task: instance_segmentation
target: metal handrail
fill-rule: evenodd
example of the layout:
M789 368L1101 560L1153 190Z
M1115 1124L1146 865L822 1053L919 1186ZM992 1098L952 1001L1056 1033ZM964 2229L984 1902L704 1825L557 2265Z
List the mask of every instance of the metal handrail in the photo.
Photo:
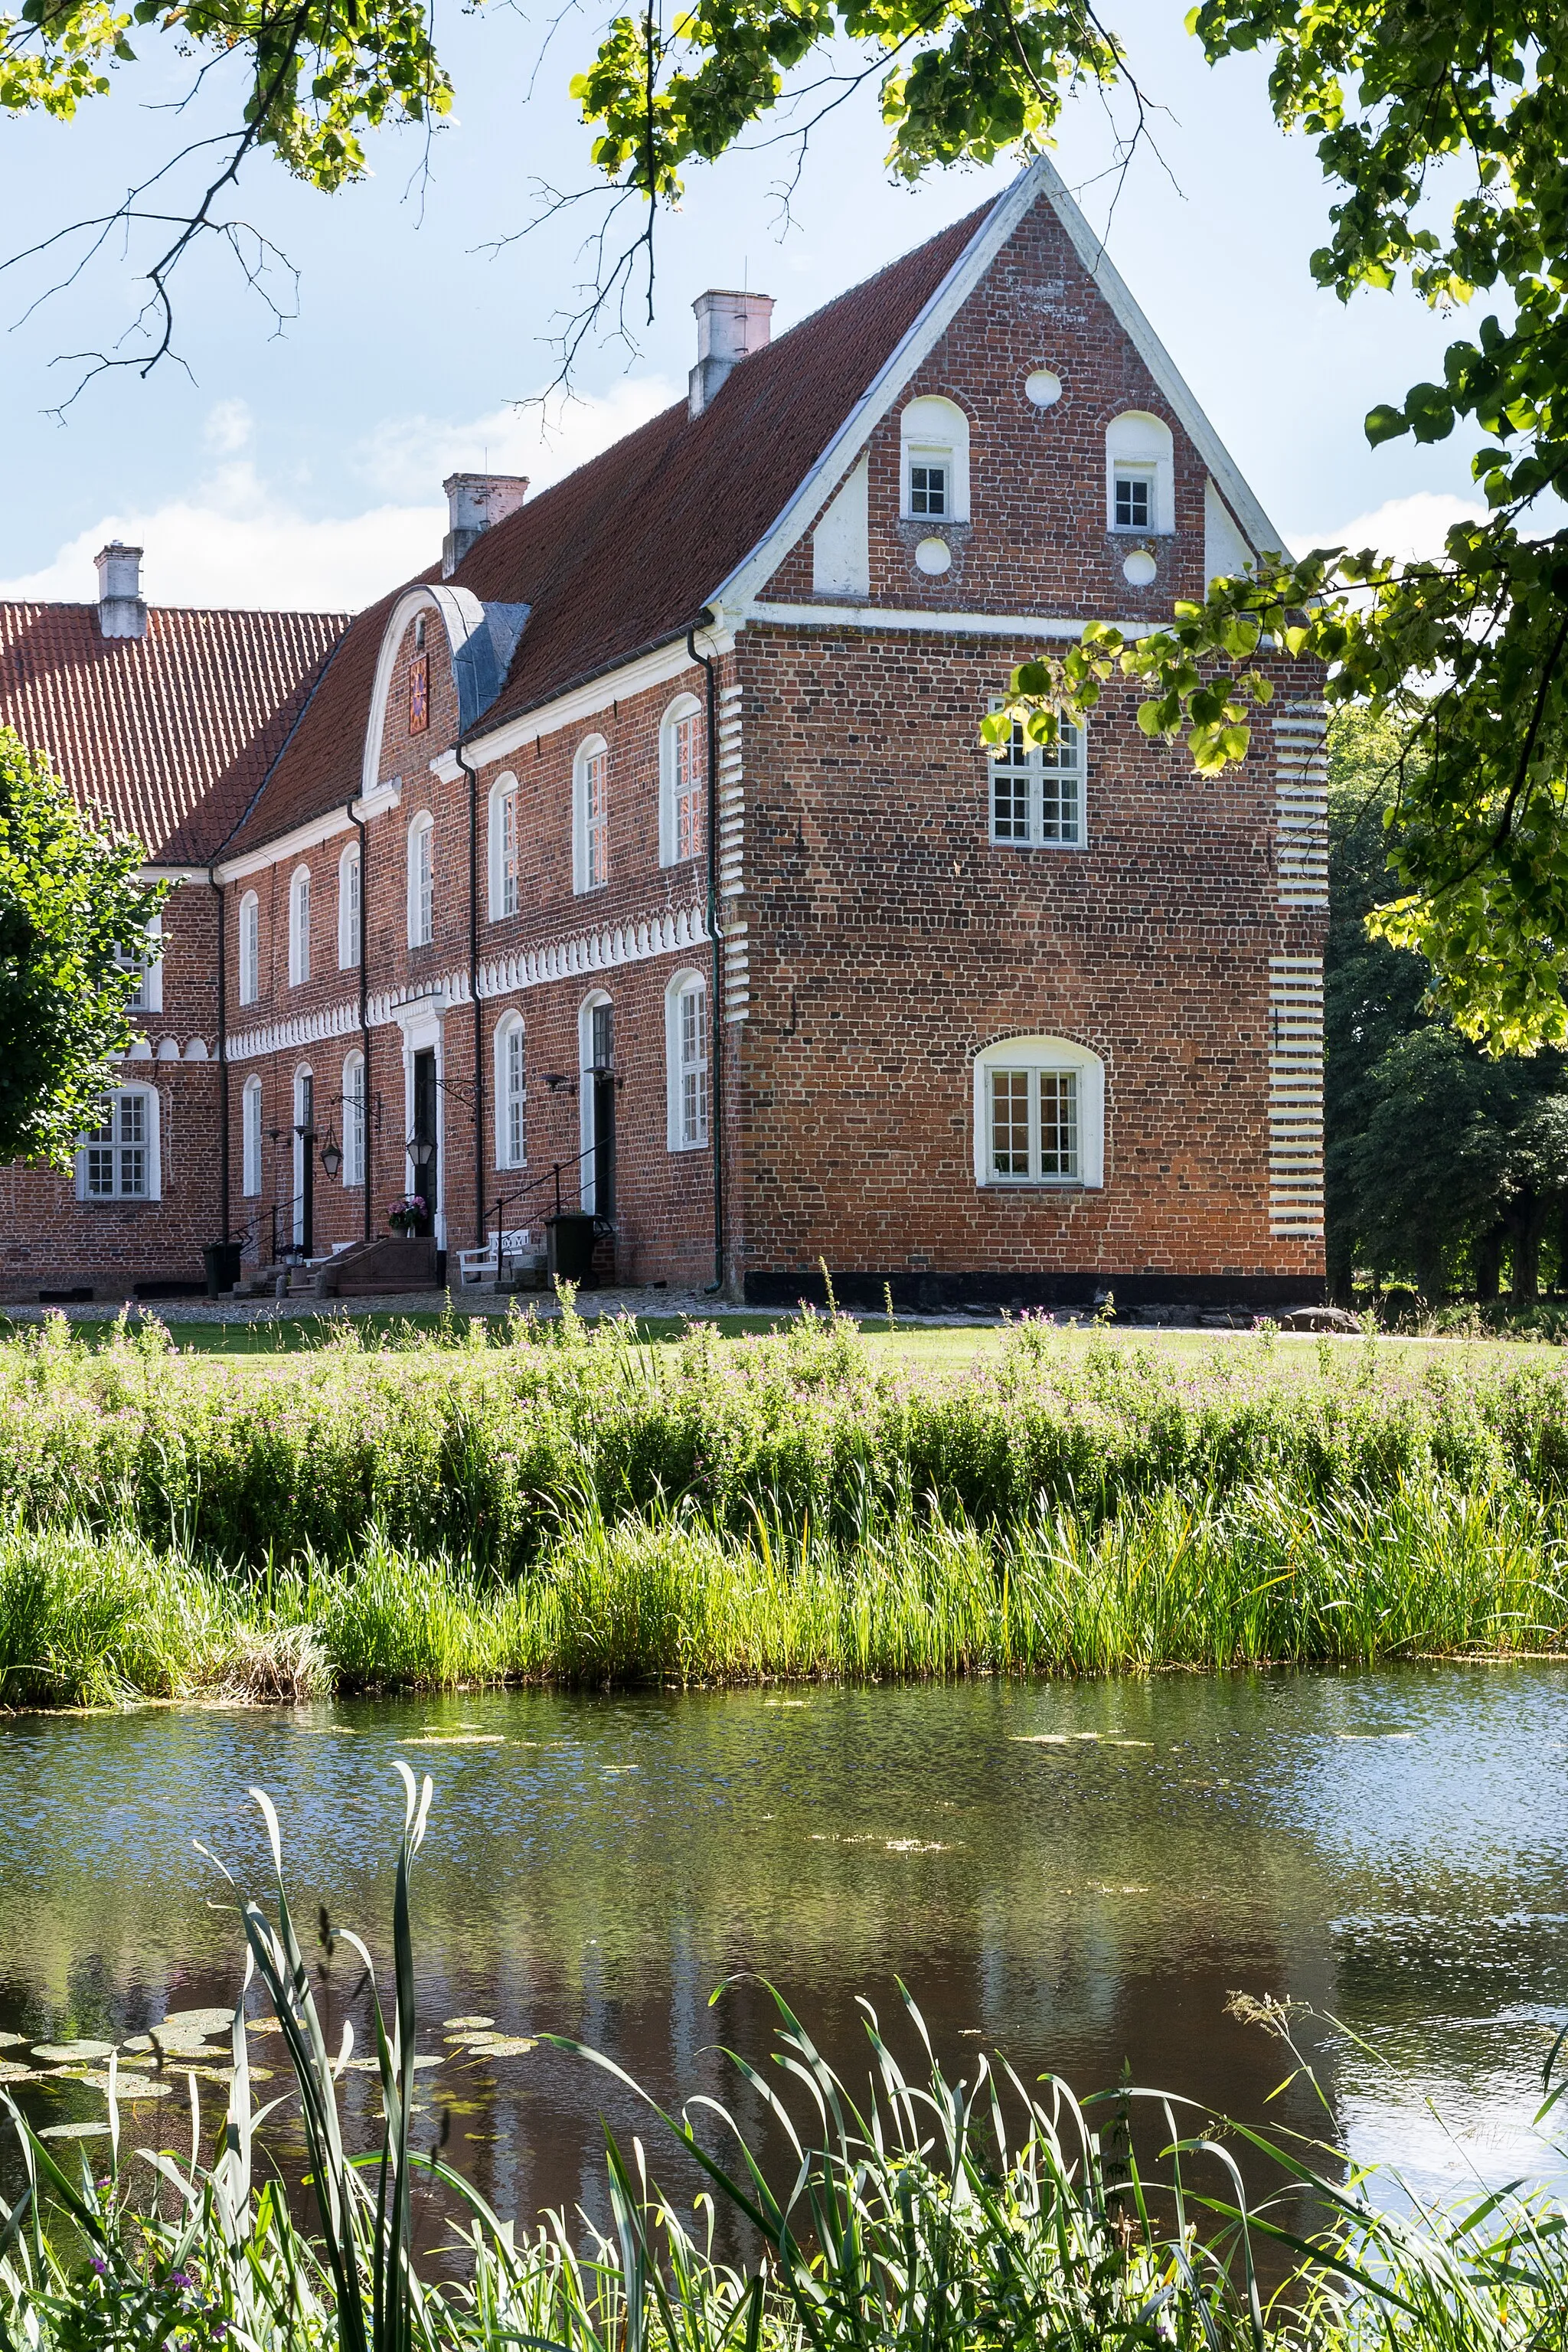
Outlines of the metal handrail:
M491 1211L500 1220L505 1209L526 1198L553 1181L556 1216L563 1214L561 1197L561 1178L563 1171L580 1167L583 1161L594 1156L599 1147L595 1143L586 1147L571 1160L552 1161L551 1170L494 1202ZM504 1260L505 1223L497 1223L497 1278L499 1283Z

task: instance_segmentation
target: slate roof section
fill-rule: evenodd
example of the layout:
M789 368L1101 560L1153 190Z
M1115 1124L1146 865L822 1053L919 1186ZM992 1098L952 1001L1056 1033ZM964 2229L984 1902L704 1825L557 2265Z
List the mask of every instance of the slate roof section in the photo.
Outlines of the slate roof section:
M0 603L0 717L31 746L44 751L80 803L142 841L153 863L178 866L209 862L253 801L348 624L344 614L151 608L143 638L103 638L95 604Z
M690 420L684 399L520 508L479 538L453 577L483 603L526 604L532 609L503 689L483 717L483 732L684 633L707 600L765 534L993 210L989 202L738 363L703 415ZM401 588L357 617L253 814L232 844L233 852L253 849L348 802L359 789L364 732L384 627ZM439 580L437 565L419 578Z

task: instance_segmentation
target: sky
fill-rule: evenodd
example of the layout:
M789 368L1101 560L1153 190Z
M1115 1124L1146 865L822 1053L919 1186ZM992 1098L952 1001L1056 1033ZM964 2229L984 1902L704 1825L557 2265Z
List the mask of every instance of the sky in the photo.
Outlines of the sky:
M775 296L774 334L1000 190L1014 166L935 174L914 192L889 184L872 92L854 96L815 130L787 211L779 195L798 158L773 125L744 153L692 171L680 212L659 221L654 320L629 305L636 339L590 338L579 354L574 398L538 405L558 363L552 341L594 272L590 237L603 209L584 202L548 214L544 190L572 194L593 185L588 142L565 86L592 53L595 18L567 15L541 58L539 31L507 0L437 19L437 42L458 85L455 120L431 141L411 128L370 135L371 177L330 197L299 185L266 157L248 165L234 207L245 228L196 252L174 279L174 354L147 373L70 355L129 356L152 229L89 249L59 233L107 211L184 142L213 137L233 115L235 83L221 65L192 98L192 69L164 37L139 35L145 55L69 125L8 120L0 131L0 258L53 238L43 254L0 269L0 430L12 455L0 520L0 596L90 599L94 553L112 536L145 546L144 592L160 603L353 610L435 559L447 521L440 481L454 469L524 473L540 488L682 394L696 344L690 302L707 286L745 286ZM1404 291L1339 300L1313 288L1308 266L1330 203L1309 143L1279 134L1266 110L1266 59L1207 68L1182 27L1183 0L1133 0L1113 16L1153 107L1154 143L1113 173L1115 122L1097 95L1076 102L1061 131L1058 165L1099 228L1109 223L1109 250L1283 536L1297 548L1339 541L1423 552L1474 500L1464 442L1367 449L1362 421L1372 404L1436 373L1455 328ZM181 184L176 174L143 200L153 210Z

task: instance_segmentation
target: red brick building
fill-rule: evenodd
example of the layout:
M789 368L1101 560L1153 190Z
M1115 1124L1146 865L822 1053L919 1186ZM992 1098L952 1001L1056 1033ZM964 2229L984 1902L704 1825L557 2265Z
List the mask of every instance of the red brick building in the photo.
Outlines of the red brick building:
M422 1191L437 1245L454 1250L579 1203L605 1219L622 1280L713 1283L760 1303L793 1302L830 1265L841 1297L902 1300L1300 1302L1321 1295L1321 996L1326 880L1318 679L1284 663L1246 766L1215 783L1137 730L1134 694L1113 692L1058 754L985 755L976 728L1017 660L1100 616L1140 626L1279 539L1048 164L1037 163L1004 196L778 338L763 296L704 295L689 397L536 499L511 478L455 477L442 562L357 617L146 612L132 551L105 551L99 606L0 607L0 715L52 754L76 791L137 829L176 887L124 1085L70 1181L19 1170L0 1177L5 1295L80 1287L106 1297L197 1275L204 1241L242 1238L247 1261L384 1234L394 1200Z

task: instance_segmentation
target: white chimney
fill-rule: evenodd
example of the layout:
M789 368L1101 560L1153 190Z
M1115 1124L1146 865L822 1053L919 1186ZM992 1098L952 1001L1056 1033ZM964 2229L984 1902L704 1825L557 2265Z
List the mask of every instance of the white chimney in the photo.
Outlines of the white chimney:
M523 503L529 485L528 478L500 475L464 473L448 477L442 486L448 500L449 528L442 547L442 577L449 579L476 541L489 528L510 516Z
M99 578L99 620L100 634L107 638L141 638L145 635L148 615L141 587L141 562L144 551L140 547L127 546L116 539L94 558Z
M761 294L711 289L699 296L692 305L698 322L698 361L689 378L689 416L694 418L704 412L736 362L769 344L774 298Z

